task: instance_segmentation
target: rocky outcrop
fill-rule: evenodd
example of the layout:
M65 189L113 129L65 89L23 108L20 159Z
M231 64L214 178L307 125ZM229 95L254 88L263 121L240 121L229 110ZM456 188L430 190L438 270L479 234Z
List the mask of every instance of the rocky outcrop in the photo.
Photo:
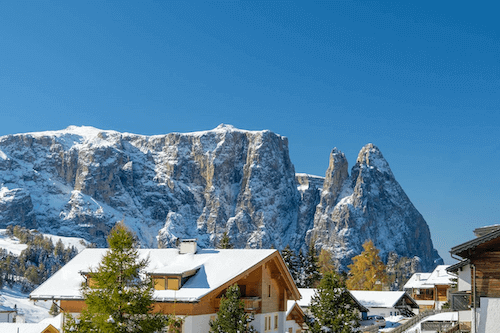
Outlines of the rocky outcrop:
M37 228L35 212L33 210L33 206L30 194L23 190L18 188L10 190L3 186L0 190L0 228L6 228L8 224L5 222L8 221L12 224L25 226L29 228Z
M429 229L424 219L411 202L395 178L388 164L377 147L370 143L362 148L358 156L356 163L352 169L350 177L346 177L347 162L341 153L336 150L332 151L330 163L322 193L321 201L316 210L313 229L308 232L308 239L319 248L327 248L332 252L340 268L345 270L352 257L362 251L362 245L367 239L371 239L379 250L384 262L390 252L394 252L401 256L412 258L418 256L424 269L429 269L442 261L437 252L433 247Z
M373 239L383 255L391 251L406 257L420 256L423 269L430 269L437 255L433 249L428 227L395 180L386 162L377 148L371 145L364 147L349 176L346 156L335 148L332 152L326 178L296 173L289 157L287 138L268 131L244 131L225 124L210 131L147 136L99 130L91 127L70 127L62 131L31 133L0 137L0 225L21 224L47 233L82 237L101 246L106 246L106 236L117 220L123 220L137 235L144 246L172 246L178 238L197 238L200 247L213 247L226 231L236 247L269 247L282 248L287 245L296 250L306 249L310 242L331 250L340 264L345 266L353 255L358 254L365 238Z

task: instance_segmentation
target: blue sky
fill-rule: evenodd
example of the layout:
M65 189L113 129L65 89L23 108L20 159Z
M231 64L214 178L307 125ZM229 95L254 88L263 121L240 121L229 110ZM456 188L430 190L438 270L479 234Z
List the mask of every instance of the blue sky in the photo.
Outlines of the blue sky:
M223 122L249 130L268 129L288 137L291 158L297 172L325 175L331 148L336 147L345 152L352 166L361 147L370 142L378 146L388 161L397 179L430 226L434 244L446 262L451 263L448 252L451 247L470 239L474 228L500 222L500 29L495 2L428 1L402 2L369 1L271 2L230 1L202 2L160 1L156 2L94 1L76 2L0 1L0 135L24 132L62 129L70 125L86 125L147 135L210 129Z

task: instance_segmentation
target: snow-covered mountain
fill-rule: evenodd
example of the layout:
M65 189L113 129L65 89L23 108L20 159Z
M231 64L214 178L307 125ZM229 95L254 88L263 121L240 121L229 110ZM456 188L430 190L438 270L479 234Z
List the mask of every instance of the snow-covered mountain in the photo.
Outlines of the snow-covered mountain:
M392 250L402 256L420 256L423 269L430 270L440 258L433 247L427 225L394 178L386 161L376 147L368 145L363 148L349 177L345 156L337 150L333 150L326 178L295 173L288 151L288 139L269 131L242 131L226 124L210 131L149 136L100 130L92 127L71 127L60 131L19 134L0 137L0 228L10 224L19 224L53 234L82 237L101 246L105 246L105 237L116 221L124 219L126 224L135 231L144 246L172 246L177 238L197 238L201 247L213 247L226 230L237 247L269 247L282 248L288 244L294 249L307 248L309 242L331 250L343 266L360 250L360 244L367 238L373 239L384 257Z

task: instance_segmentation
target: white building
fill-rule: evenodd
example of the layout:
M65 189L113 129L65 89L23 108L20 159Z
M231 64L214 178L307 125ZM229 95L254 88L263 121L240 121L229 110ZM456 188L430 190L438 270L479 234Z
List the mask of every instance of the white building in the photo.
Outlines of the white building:
M447 272L448 265L438 265L432 273L415 273L407 282L404 286L404 290L416 301L419 306L420 310L441 309L444 303L448 302L448 294L449 290L454 283L453 280L455 276Z

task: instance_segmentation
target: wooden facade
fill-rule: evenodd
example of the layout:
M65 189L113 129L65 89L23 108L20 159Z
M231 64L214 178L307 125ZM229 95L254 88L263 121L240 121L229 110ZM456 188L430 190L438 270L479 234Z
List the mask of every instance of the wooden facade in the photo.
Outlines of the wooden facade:
M476 274L475 278L476 292L477 296L490 297L500 297L500 250L497 251L485 252L475 255L470 258L471 264L475 266ZM473 270L471 270L471 275L472 281L474 281Z

